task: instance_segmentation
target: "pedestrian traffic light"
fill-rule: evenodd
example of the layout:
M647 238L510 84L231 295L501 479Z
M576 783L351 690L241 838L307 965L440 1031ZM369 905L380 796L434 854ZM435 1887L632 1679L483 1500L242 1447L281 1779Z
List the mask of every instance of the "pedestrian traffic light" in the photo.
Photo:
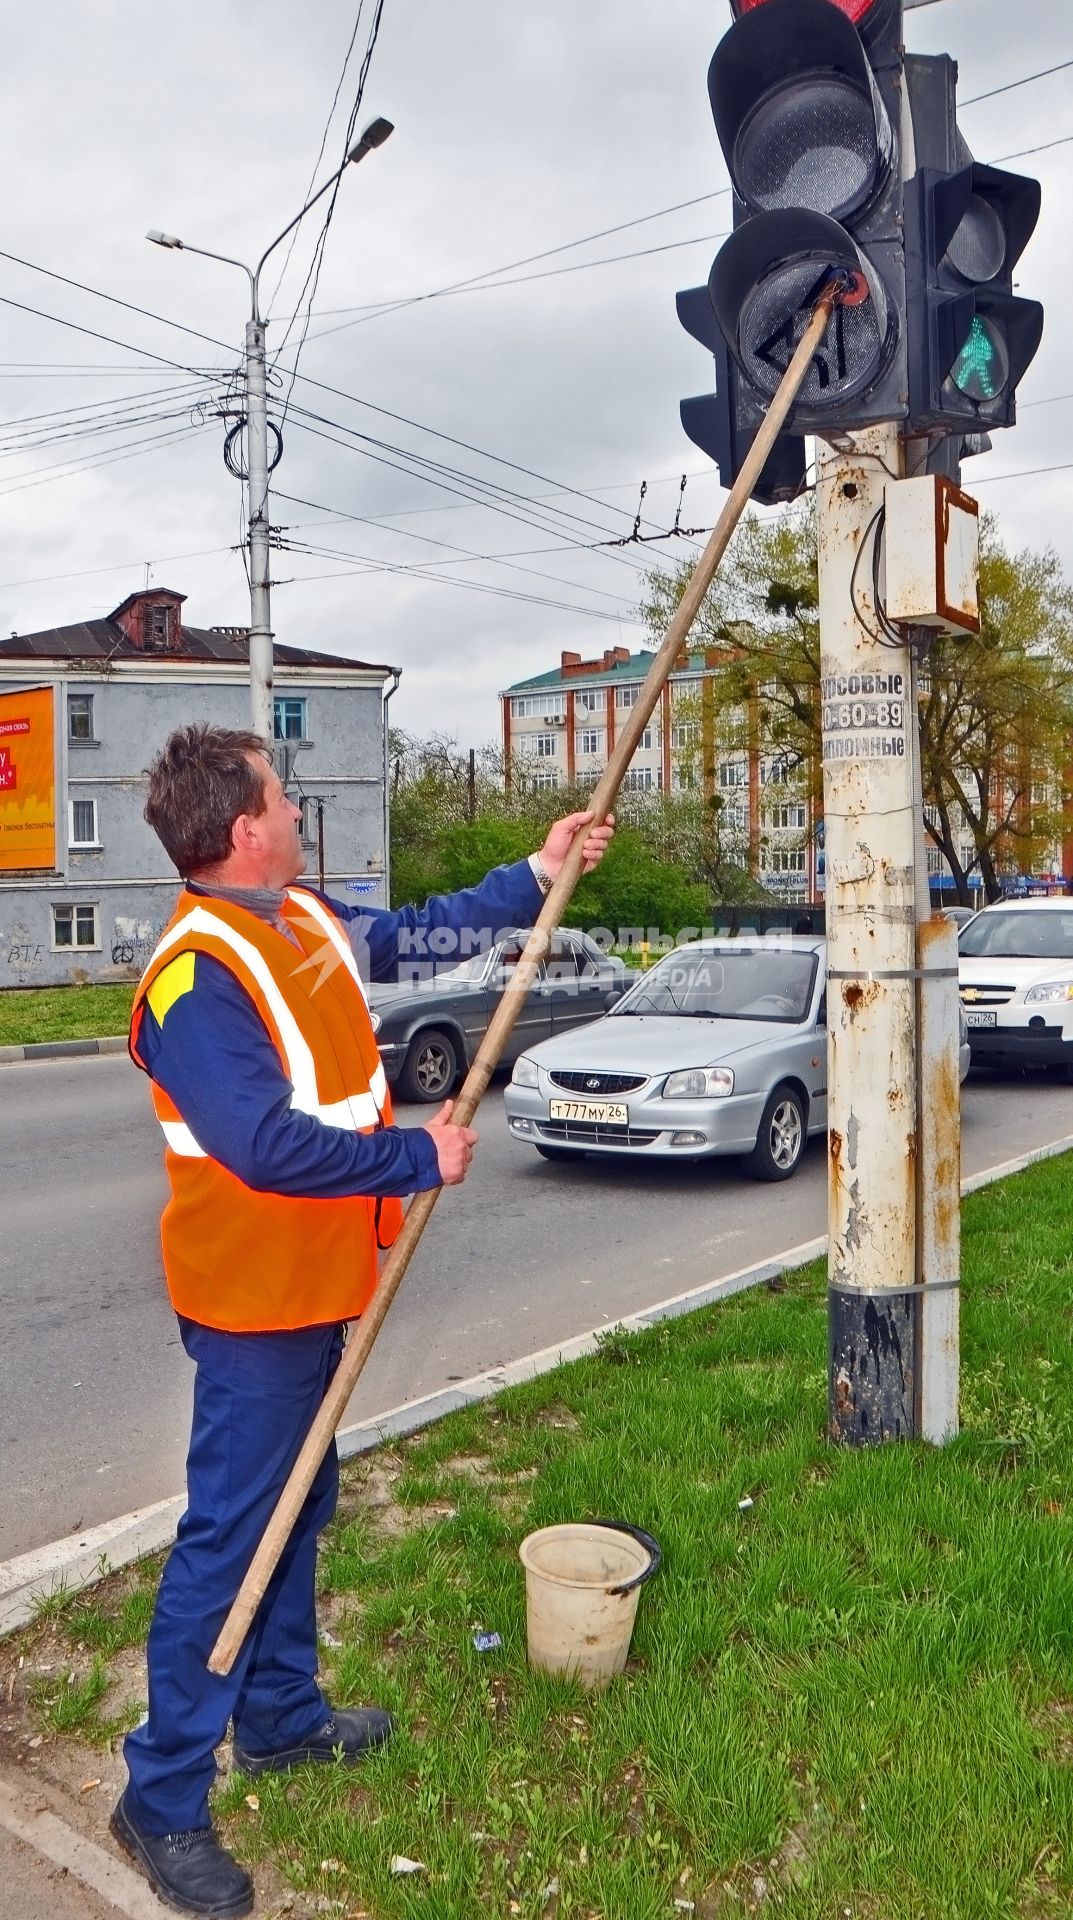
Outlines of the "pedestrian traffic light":
M715 370L715 393L684 399L680 405L681 422L688 437L717 464L722 485L730 489L738 475L763 418L763 408L743 390L743 382L716 321L707 285L678 292L676 296L677 313L684 329L713 355ZM806 471L804 438L780 433L750 497L764 506L794 500L804 487Z
M1043 330L1043 306L1013 293L1013 271L1036 226L1042 196L1038 181L970 161L946 173L924 167L907 189L907 277L915 321L910 346L910 411L912 430L979 433L1014 424L1016 387L1038 350Z
M832 268L848 272L855 292L836 307L788 421L794 432L838 433L905 416L908 406L900 148L901 0L734 0L736 19L713 54L707 81L713 117L735 193L735 230L714 261L709 283L714 312L746 391L762 407L767 406L808 324L816 299Z

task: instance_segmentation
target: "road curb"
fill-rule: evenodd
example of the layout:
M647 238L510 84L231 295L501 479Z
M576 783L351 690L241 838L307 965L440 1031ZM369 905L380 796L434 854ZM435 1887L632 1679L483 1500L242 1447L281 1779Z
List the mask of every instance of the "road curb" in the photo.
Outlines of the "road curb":
M468 1407L595 1351L611 1330L641 1331L781 1277L823 1256L828 1244L824 1235L716 1281L674 1296L558 1344L550 1346L339 1431L338 1446L341 1459L355 1458L387 1442L405 1437L461 1408ZM59 1590L75 1590L172 1543L186 1501L179 1495L0 1563L0 1637L29 1622L38 1601ZM1073 1134L966 1178L961 1183L962 1197L1073 1149Z
M67 1057L120 1054L127 1052L128 1042L126 1035L82 1039L0 1046L0 1065L35 1060L49 1060Z

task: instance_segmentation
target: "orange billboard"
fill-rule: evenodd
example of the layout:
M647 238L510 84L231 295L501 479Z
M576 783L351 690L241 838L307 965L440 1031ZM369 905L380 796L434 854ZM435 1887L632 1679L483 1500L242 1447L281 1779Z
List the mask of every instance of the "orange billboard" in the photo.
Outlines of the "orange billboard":
M50 686L23 691L0 693L0 871L56 868L56 798L54 696Z

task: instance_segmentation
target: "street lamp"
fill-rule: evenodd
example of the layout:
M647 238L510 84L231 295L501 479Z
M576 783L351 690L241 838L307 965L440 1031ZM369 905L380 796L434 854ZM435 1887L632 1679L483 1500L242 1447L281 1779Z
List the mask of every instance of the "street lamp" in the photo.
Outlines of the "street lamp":
M185 251L237 267L246 274L250 284L251 312L245 328L248 542L250 557L250 595L251 611L249 644L252 726L271 746L274 736L273 709L273 640L270 607L268 486L269 482L265 323L259 311L260 276L269 257L309 211L337 182L348 165L359 163L369 152L383 144L394 130L392 122L378 117L365 129L340 166L269 245L252 271L244 262L193 245L160 230L150 230L145 238L166 250Z

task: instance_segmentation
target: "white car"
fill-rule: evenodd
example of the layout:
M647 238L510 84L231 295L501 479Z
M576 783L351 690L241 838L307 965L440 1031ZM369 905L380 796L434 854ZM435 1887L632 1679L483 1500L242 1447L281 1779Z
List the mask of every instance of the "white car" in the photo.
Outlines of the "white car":
M974 1066L1045 1067L1073 1079L1073 897L1003 900L983 909L964 927L959 938L959 985Z

